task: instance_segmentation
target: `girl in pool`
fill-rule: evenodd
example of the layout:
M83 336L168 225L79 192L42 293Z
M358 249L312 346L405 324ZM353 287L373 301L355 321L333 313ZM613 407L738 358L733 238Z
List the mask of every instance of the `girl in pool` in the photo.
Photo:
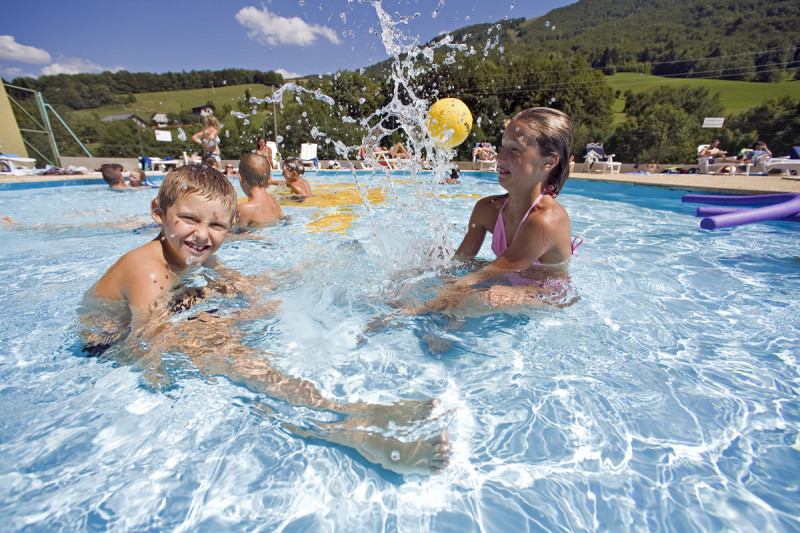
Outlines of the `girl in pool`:
M474 258L480 250L487 232L492 233L492 249L497 258L479 270L462 277L440 291L439 295L410 312L440 311L473 302L494 308L510 306L548 304L548 299L565 286L567 266L573 253L569 215L556 199L569 175L569 159L573 136L573 128L569 117L561 111L548 108L531 108L518 113L505 128L502 148L497 156L498 182L508 193L484 198L478 201L473 210L466 235L455 254L461 260ZM479 284L484 286L479 290L472 289Z

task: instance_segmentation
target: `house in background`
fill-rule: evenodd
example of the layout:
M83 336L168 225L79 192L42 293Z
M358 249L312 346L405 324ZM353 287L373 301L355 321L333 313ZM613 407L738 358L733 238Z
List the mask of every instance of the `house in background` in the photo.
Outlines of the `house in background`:
M111 122L121 120L132 120L137 123L140 127L145 128L147 127L147 122L136 114L123 114L121 115L111 115L101 118L101 122Z
M207 104L200 106L192 108L192 114L199 115L204 118L210 115L213 115L215 110L213 105L209 104Z
M167 115L164 113L158 113L152 116L151 122L155 123L156 127L166 127L169 123Z

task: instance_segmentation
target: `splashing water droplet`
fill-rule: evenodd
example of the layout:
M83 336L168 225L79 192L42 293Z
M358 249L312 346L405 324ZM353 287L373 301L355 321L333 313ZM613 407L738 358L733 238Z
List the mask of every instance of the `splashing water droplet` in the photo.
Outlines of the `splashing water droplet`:
M392 461L395 462L399 461L400 459L400 452L396 450L393 450L390 455Z

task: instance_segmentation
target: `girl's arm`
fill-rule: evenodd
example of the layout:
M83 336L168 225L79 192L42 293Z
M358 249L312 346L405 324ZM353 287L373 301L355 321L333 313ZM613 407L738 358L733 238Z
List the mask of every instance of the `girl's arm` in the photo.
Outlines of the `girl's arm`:
M456 251L455 255L457 259L466 259L475 257L479 251L484 241L486 234L493 226L493 218L496 218L497 209L494 209L493 202L497 197L487 197L478 201L473 209L468 225L467 233Z

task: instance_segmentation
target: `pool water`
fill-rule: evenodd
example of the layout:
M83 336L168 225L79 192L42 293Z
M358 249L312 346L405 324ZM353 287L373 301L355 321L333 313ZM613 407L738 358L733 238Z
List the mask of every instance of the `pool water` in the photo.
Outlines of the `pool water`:
M346 448L292 436L280 422L305 419L307 412L221 378L207 380L187 367L173 371L168 387L149 387L141 368L81 356L75 309L84 293L121 254L154 238L156 229L132 229L148 212L155 190L115 193L100 185L0 190L0 212L21 222L2 226L0 314L0 513L8 530L521 531L788 531L800 529L800 469L798 343L800 328L800 226L780 221L705 232L678 191L570 181L559 199L571 215L572 231L585 239L570 267L572 286L581 299L569 308L462 317L408 316L382 330L364 333L370 318L390 310L393 299L423 297L442 281L436 251L458 245L476 197L502 192L490 174L464 174L458 185L420 184L400 172L391 176L324 172L308 175L317 195L305 203L279 198L291 220L228 243L218 253L225 263L245 274L292 272L261 292L264 299L280 301L278 311L248 326L247 345L274 355L273 362L283 373L311 380L326 396L345 402L441 398L453 448L452 463L442 476L394 475ZM488 239L480 256L491 258Z

